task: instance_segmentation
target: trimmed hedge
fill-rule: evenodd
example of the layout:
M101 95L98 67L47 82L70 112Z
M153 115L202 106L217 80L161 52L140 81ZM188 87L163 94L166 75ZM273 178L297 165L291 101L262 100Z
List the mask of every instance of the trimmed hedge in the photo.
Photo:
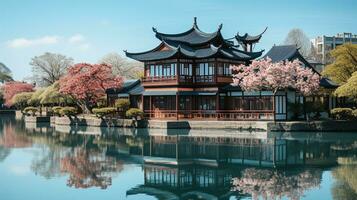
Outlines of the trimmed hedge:
M61 116L61 111L62 107L60 106L55 106L51 108L53 113L58 116Z
M92 109L92 111L97 117L101 118L110 114L112 114L116 112L116 108L112 107L105 107L103 108L96 108Z
M60 114L63 115L70 116L74 116L78 114L78 112L77 108L73 107L62 107L60 110Z
M24 108L23 112L27 115L35 116L36 112L39 112L39 109L35 107L27 107L25 108Z
M352 108L335 108L331 110L331 115L333 119L340 120L351 120L355 118L353 115L354 114L352 113L357 114L357 111L355 110L350 109Z
M115 107L120 111L126 112L129 109L130 105L130 101L127 99L119 99L115 101Z
M141 110L137 108L131 108L127 111L126 112L126 116L129 118L133 118L137 119L137 117L139 117L143 118L144 114L145 113Z

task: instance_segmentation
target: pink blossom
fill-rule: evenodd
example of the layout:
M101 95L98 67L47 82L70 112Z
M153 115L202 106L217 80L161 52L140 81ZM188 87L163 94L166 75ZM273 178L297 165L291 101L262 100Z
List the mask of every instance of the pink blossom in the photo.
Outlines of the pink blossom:
M275 94L279 90L290 89L294 89L301 93L305 95L310 95L314 92L318 90L320 78L318 74L314 73L311 69L304 67L301 62L297 60L292 61L284 61L273 63L271 59L267 57L267 59L258 60L254 60L251 64L247 66L243 65L233 66L231 67L234 73L233 76L233 81L232 85L236 86L240 86L244 91L272 90Z
M80 101L84 104L92 104L96 102L105 95L106 89L113 88L120 88L123 82L122 77L112 75L112 71L111 66L104 64L96 64L80 63L73 66L68 69L68 73L60 79L60 92L64 94L72 95L76 99Z

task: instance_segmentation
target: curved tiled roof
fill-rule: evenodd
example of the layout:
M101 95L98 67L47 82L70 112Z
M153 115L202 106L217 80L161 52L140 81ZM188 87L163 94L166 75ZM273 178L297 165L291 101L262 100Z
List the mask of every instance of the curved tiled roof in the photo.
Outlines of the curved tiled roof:
M156 28L153 28L154 33L155 31L155 35L159 40L164 41L162 40L167 40L185 43L192 45L200 45L208 43L213 40L216 39L220 40L224 40L221 34L222 24L218 27L217 31L216 31L212 33L208 33L201 31L198 27L197 22L195 17L193 27L187 31L181 33L175 34L169 34L158 32Z
M152 51L140 53L134 53L136 54L126 52L126 56L139 61L149 61L165 59L173 58L179 54L184 57L189 58L194 58L198 59L203 58L209 58L215 56L225 58L236 60L241 60L245 61L254 59L262 55L263 51L257 52L245 52L236 48L232 47L227 48L222 46L218 47L211 45L207 48L195 49L189 46L184 44L174 43L164 41L162 42L171 48L169 50L159 51ZM162 47L162 44L158 45Z

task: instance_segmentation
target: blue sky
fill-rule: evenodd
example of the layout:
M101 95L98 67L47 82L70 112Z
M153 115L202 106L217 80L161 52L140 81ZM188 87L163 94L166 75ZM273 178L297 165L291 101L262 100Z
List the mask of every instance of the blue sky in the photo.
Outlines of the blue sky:
M202 0L198 1L180 0L171 1L167 0L132 0L128 1L110 0L59 0L55 1L35 0L0 0L1 13L0 22L0 61L7 65L13 72L13 76L19 80L31 75L31 67L29 63L32 57L47 52L60 53L74 58L75 62L96 62L107 53L116 52L122 54L124 49L132 52L148 50L156 46L158 42L151 29L154 25L160 32L175 33L184 31L191 27L194 15L198 17L198 24L201 29L207 32L214 32L220 23L224 23L222 32L225 37L232 37L236 32L258 34L268 25L269 28L255 50L263 49L268 50L273 44L281 44L290 29L295 28L301 28L311 38L321 35L333 35L339 32L351 32L357 34L357 1L349 0L332 1L314 0L285 1L219 0Z

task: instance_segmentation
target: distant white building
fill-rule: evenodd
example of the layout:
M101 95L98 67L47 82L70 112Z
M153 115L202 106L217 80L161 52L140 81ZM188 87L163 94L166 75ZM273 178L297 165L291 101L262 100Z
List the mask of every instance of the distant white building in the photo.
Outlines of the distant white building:
M348 33L340 33L334 36L328 36L322 35L324 36L319 36L311 40L312 43L316 50L317 57L318 56L319 56L323 64L327 64L329 62L327 54L338 46L347 43L357 44L357 36L356 34Z

